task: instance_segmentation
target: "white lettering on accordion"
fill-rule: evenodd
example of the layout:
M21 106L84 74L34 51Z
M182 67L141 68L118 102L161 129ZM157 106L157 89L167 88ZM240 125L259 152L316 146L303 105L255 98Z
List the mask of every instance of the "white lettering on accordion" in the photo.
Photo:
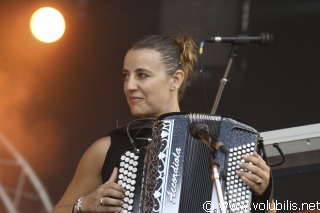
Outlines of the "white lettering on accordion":
M173 174L171 180L171 191L167 191L167 195L169 196L171 202L174 203L175 203L174 198L176 197L177 187L177 181L178 181L177 177L179 177L179 165L181 149L180 147L178 148L176 148L175 152L172 153L173 157L174 155L174 160L172 161L172 165L170 166L173 170Z

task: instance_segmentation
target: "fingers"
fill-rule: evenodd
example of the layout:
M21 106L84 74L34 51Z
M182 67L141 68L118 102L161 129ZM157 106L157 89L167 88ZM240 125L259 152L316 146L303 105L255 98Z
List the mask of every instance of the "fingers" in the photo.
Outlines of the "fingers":
M94 191L83 199L81 209L82 207L83 212L121 212L122 210L121 206L123 205L123 201L125 191L123 187L116 183L118 170L119 169L115 168L114 169L108 181L101 185Z
M268 186L269 182L270 173L270 169L265 162L265 161L261 158L262 157L255 152L251 155L246 155L242 158L246 161L244 162L239 162L239 166L241 167L241 170L236 171L236 174L240 176L241 180L252 189L254 193L258 195L262 195Z
M117 179L118 172L118 168L116 166L113 170L113 171L110 178L109 179L106 183L113 182L115 182Z
M116 183L117 178L118 174L118 169L115 167L109 179L102 187L104 190L103 195L106 196L115 196L117 198L122 198L122 196L125 191L123 187Z
M101 193L98 198L100 199L99 203L100 203L101 208L103 208L105 213L106 212L121 212L123 203L122 198L123 200L125 191L123 187L116 183L116 182L118 175L118 169L116 168L115 167L109 179L106 183L101 186Z

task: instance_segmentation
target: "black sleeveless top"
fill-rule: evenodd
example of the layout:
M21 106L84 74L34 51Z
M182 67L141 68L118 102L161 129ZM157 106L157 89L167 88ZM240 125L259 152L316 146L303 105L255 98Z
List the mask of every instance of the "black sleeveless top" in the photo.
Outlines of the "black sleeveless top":
M111 144L107 153L106 156L101 173L103 183L108 181L113 171L114 167L119 167L120 160L120 156L126 152L124 151L133 150L133 147L128 136L127 125L119 128L111 131L106 135L111 137ZM142 138L150 138L152 134L152 123L153 123L151 119L147 119L143 120L140 119L135 122L131 124L127 124L131 126L130 127L129 133L132 138L137 146L143 146L147 141Z

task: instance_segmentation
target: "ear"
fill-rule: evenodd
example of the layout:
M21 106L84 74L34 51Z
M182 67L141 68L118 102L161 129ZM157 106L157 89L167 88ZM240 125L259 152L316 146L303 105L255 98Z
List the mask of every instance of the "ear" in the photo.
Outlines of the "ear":
M185 75L183 71L181 70L177 70L173 76L172 77L172 81L171 88L178 89L179 89L179 88L181 85L184 79Z

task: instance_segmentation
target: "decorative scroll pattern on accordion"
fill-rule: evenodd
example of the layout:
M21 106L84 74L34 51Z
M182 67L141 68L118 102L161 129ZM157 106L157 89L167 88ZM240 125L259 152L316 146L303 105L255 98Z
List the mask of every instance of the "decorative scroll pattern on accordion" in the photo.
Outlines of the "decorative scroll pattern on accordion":
M127 191L124 199L123 212L127 213L131 212L156 213L178 212L185 213L203 212L203 205L207 200L213 203L211 212L220 212L219 205L216 192L211 179L211 172L208 165L209 151L208 146L199 140L192 137L189 133L189 127L192 122L205 122L209 127L211 133L217 135L221 141L231 150L228 156L218 152L217 155L220 165L220 172L221 182L225 199L232 208L227 208L227 212L250 212L251 192L248 187L244 186L234 171L238 169L237 164L243 154L249 154L256 150L259 133L252 127L232 119L218 116L203 114L194 114L172 113L161 116L154 122L153 129L153 136L152 141L145 146L139 148L140 153L135 155L132 151L128 151L122 156L119 170L118 183L125 187Z

